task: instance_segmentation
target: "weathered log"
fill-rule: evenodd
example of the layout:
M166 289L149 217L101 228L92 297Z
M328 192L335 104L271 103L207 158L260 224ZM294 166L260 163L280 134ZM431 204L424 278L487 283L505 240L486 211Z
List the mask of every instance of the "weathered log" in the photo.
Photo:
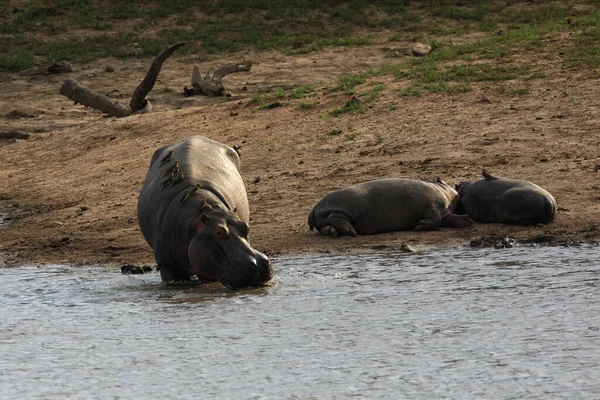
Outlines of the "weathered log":
M118 102L98 93L80 86L76 81L70 79L66 79L60 89L60 93L77 103L99 110L107 114L120 118L125 117L131 114L130 109Z
M19 139L23 140L24 139L28 139L30 136L30 134L21 132L16 130L12 130L8 131L4 131L0 132L0 140Z
M162 65L174 52L174 51L183 46L187 42L179 42L168 47L154 59L147 73L142 81L135 91L130 102L131 114L145 108L146 95L151 91L154 86L157 77L162 67Z
M250 71L251 67L250 63L242 64L244 63L239 63L235 64L228 64L217 69L211 77L211 71L209 70L203 79L197 66L194 67L192 75L192 88L184 87L184 96L200 95L199 94L210 96L216 96L223 95L224 87L222 84L222 79L227 75L233 73Z
M98 93L80 86L76 81L69 79L65 80L60 89L60 93L77 103L97 109L107 114L120 118L135 114L150 112L152 108L150 103L146 98L147 94L151 91L154 86L157 77L166 59L172 55L174 51L185 44L185 42L181 42L170 46L158 55L153 61L146 75L133 94L129 107Z

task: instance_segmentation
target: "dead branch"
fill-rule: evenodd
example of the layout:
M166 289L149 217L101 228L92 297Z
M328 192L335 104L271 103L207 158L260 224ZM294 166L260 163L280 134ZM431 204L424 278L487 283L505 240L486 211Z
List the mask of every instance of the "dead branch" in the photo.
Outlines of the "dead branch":
M174 51L183 46L187 42L179 42L168 47L154 59L147 73L142 81L135 91L130 102L131 114L145 108L146 96L153 88L157 77L162 67L162 65L174 52Z
M125 117L131 114L130 109L118 102L98 93L81 86L75 81L67 78L60 89L60 94L64 95L75 102L101 111L104 113L120 118Z
M164 62L172 55L174 51L185 44L185 42L181 42L172 45L167 48L154 59L144 79L136 89L132 97L129 107L125 106L118 102L98 93L83 87L73 80L69 79L65 80L60 89L60 93L77 103L96 109L115 117L120 118L135 114L150 112L152 108L146 97L153 87Z
M192 75L192 88L188 89L186 86L184 89L184 96L198 95L200 94L210 96L218 96L223 94L224 88L222 84L222 79L227 75L233 73L250 71L251 67L250 63L239 63L235 64L228 64L217 69L211 77L211 71L209 70L203 79L197 66L194 67Z

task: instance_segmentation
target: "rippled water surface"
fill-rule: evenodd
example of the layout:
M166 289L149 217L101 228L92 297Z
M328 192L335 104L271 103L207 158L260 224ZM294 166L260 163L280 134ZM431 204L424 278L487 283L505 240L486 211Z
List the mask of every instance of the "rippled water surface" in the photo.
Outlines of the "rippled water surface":
M126 276L115 270L61 266L9 268L0 269L0 399L60 399L71 398L104 399L192 399L481 398L582 398L600 398L600 247L517 248L501 250L437 249L411 254L285 256L274 260L276 276L271 287L231 292L216 285L178 289L162 287L158 274Z

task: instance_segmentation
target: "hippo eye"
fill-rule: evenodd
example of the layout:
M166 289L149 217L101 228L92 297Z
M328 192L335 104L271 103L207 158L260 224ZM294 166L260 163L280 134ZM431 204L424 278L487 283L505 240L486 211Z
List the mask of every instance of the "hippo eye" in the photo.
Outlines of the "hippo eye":
M228 234L226 229L220 226L218 227L216 227L214 231L214 236L216 239L223 240L227 238Z

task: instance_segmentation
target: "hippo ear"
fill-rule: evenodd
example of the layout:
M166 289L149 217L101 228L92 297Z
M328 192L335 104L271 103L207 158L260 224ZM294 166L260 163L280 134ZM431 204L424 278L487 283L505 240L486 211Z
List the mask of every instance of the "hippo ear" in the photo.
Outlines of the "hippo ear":
M483 169L482 173L483 177L487 180L494 180L499 179L491 175L484 169Z
M206 223L210 220L209 219L208 215L203 213L200 217L200 222L202 226L208 224Z

